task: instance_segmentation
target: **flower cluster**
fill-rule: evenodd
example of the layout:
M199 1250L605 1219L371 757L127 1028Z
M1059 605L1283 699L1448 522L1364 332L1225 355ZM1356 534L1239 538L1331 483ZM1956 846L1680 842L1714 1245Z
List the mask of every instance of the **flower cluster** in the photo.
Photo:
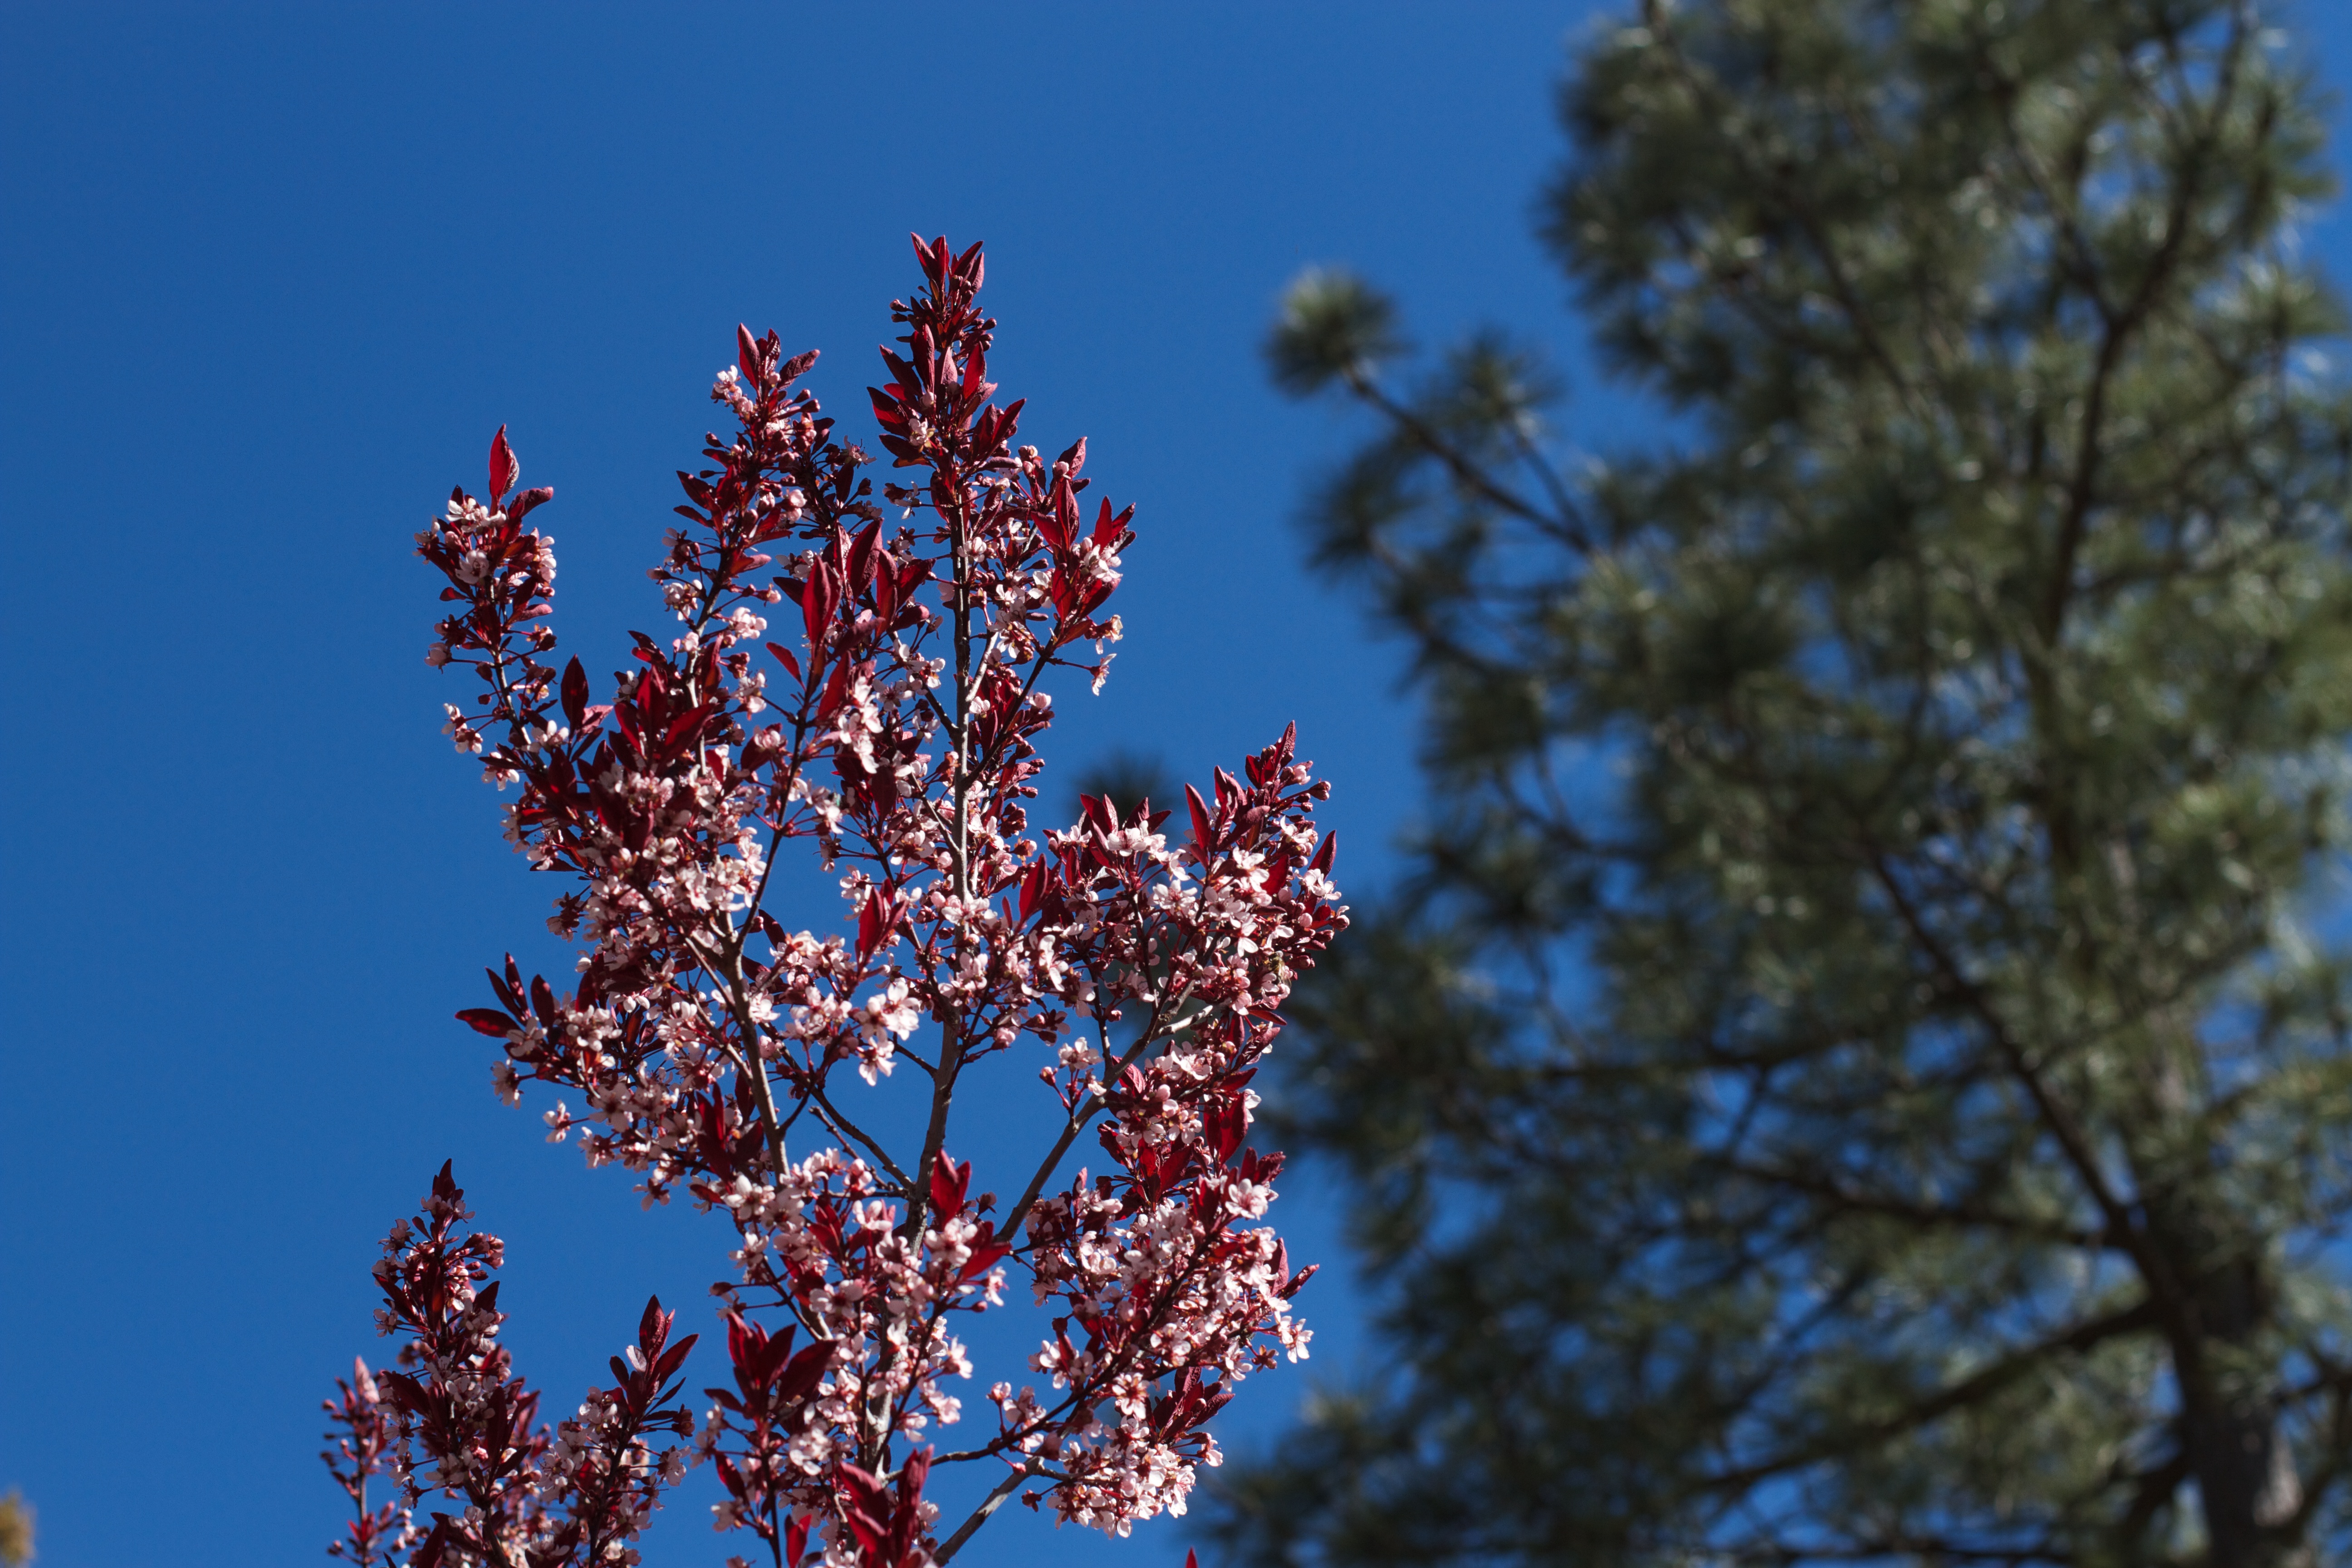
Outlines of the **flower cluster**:
M493 1280L504 1250L496 1236L464 1229L471 1215L446 1163L415 1218L394 1225L373 1272L384 1300L377 1314L379 1332L403 1337L396 1367L371 1375L362 1363L326 1408L344 1436L328 1460L359 1516L330 1551L362 1564L406 1563L409 1568L456 1568L475 1564L538 1568L637 1562L633 1543L646 1527L663 1487L683 1473L689 1450L678 1444L657 1455L648 1442L655 1433L691 1436L692 1417L674 1404L683 1386L676 1378L697 1336L669 1342L674 1316L649 1300L634 1345L612 1362L613 1388L590 1389L573 1417L549 1430L536 1421L540 1396L517 1376L497 1334L505 1321ZM399 1500L367 1510L365 1479L380 1470L400 1486ZM435 1511L429 1532L413 1524L413 1509L429 1493L454 1500L457 1511Z
M337 1381L338 1397L321 1402L330 1420L329 1439L335 1447L320 1456L352 1506L353 1518L347 1523L345 1537L329 1544L329 1553L362 1568L403 1562L422 1535L400 1497L370 1508L368 1482L373 1476L391 1469L396 1461L397 1421L363 1359L354 1358L352 1379Z
M503 428L491 446L489 499L458 494L417 541L450 605L427 659L473 668L483 690L448 718L453 742L513 796L507 833L533 866L567 879L549 925L581 951L562 989L507 958L463 1021L501 1044L494 1084L510 1103L533 1083L555 1091L548 1135L633 1173L648 1205L677 1197L727 1215L739 1239L721 1296L730 1368L691 1445L726 1488L718 1526L748 1531L780 1566L821 1552L830 1568L944 1563L1009 1494L1111 1533L1183 1504L1197 1466L1217 1458L1202 1426L1248 1372L1307 1353L1290 1300L1306 1279L1263 1221L1281 1160L1247 1147L1255 1071L1297 973L1345 923L1313 808L1328 795L1283 738L1185 800L1186 832L1171 842L1166 812L1090 798L1066 829L1032 824L1056 668L1101 689L1121 624L1107 611L1135 536L1132 510L1089 499L1083 440L1050 461L1016 439L1023 405L994 402L978 246L961 253L918 241L925 288L891 310L903 332L871 397L886 474L796 384L816 359L744 331L711 392L739 428L708 442L654 577L677 626L667 639L642 635L603 703L578 659L553 666L551 542L521 523L551 492L522 489ZM415 1545L394 1513L370 1529L371 1563L622 1561L669 1470L643 1447L683 1347L642 1338L635 1377L549 1436L493 1342L495 1243L448 1229L446 1171L420 1229L399 1233L380 1274L410 1372L385 1374L398 1441L353 1436L338 1476L392 1468L412 1506L433 1490L464 1500ZM1037 1081L1038 1150L999 1201L950 1150L964 1077L998 1057ZM955 1316L1003 1307L1013 1272L1025 1273L1046 1328L1023 1388L992 1379L995 1435L952 1452L916 1445L958 1424L971 1365ZM844 900L836 933L788 930L772 910L772 878L788 855L805 857ZM994 1466L988 1500L944 1536L923 1486L937 1465ZM1066 1172L1072 1148L1091 1132L1107 1163ZM593 1488L595 1524L562 1536Z

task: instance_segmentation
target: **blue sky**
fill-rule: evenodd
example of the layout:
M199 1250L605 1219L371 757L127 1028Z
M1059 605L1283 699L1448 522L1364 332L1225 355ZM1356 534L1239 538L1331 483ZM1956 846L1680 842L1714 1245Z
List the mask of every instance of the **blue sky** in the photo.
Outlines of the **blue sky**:
M1585 4L1355 4L1143 6L10 7L0 13L0 629L15 683L1 763L6 1137L0 1148L0 1475L41 1508L44 1568L310 1561L340 1517L315 1454L318 1400L354 1352L370 1355L373 1243L450 1154L486 1223L507 1237L517 1359L559 1408L595 1377L652 1289L703 1322L723 1239L683 1208L643 1215L614 1173L591 1173L489 1097L484 1044L450 1021L502 950L555 968L540 921L551 889L503 849L491 796L437 732L446 687L422 662L435 604L408 538L507 422L531 482L556 486L560 631L593 669L658 613L645 578L739 320L826 352L812 383L856 432L888 298L909 289L908 229L989 241L999 378L1040 446L1091 437L1089 472L1141 511L1122 608L1131 633L1103 697L1065 693L1055 753L1069 768L1125 745L1197 778L1299 721L1304 748L1336 782L1343 886L1376 886L1418 794L1396 654L1305 571L1290 521L1302 481L1349 427L1266 390L1255 348L1282 283L1307 263L1347 260L1396 290L1427 340L1497 320L1550 337L1579 390L1570 432L1596 446L1641 437L1641 410L1582 370L1560 286L1527 233L1529 196L1557 152L1548 90ZM1269 1440L1305 1390L1362 1350L1342 1273L1306 1299L1325 1354L1246 1388L1223 1424L1234 1447ZM1100 1542L1009 1510L964 1553L970 1564L1090 1561ZM646 1553L655 1568L718 1560L697 1492L671 1509ZM1284 1206L1307 1256L1332 1256L1328 1193L1307 1180ZM2347 80L2352 23L2329 7L2310 15L2322 74ZM1139 1563L1181 1561L1181 1521L1118 1548Z

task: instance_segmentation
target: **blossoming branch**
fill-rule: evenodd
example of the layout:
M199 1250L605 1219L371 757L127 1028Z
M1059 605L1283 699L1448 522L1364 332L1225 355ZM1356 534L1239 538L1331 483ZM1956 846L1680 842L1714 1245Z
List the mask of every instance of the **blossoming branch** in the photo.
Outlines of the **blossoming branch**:
M746 331L711 392L740 428L709 441L655 577L679 629L666 640L641 635L604 702L580 661L552 662L553 542L525 521L553 492L523 489L503 428L491 445L488 497L456 492L417 547L447 581L431 663L472 669L481 692L447 709L449 734L512 799L506 831L533 867L566 879L549 925L582 952L568 993L507 957L463 1022L502 1044L495 1086L510 1104L533 1082L556 1091L550 1134L635 1173L646 1201L725 1210L740 1240L719 1295L729 1361L698 1422L682 1401L690 1348L656 1300L604 1387L551 1428L499 1342L498 1239L476 1229L449 1167L383 1245L378 1330L403 1339L395 1367L341 1384L327 1458L355 1512L334 1552L356 1563L425 1568L628 1563L661 1493L690 1463L710 1463L727 1493L716 1521L779 1568L944 1564L1010 1494L1112 1533L1183 1505L1199 1465L1218 1462L1205 1425L1247 1373L1307 1352L1291 1300L1308 1275L1263 1224L1282 1159L1249 1149L1252 1081L1296 975L1346 922L1313 808L1328 795L1284 736L1170 812L1090 797L1067 828L1032 824L1056 668L1104 684L1134 509L1087 503L1083 439L1049 462L1016 439L1023 404L992 402L981 249L916 245L924 278L871 398L888 478L795 384L815 361ZM1037 1085L1039 1147L989 1190L957 1154L959 1093L970 1073L1000 1069ZM956 1447L970 1360L960 1316L1003 1307L1009 1272L1024 1279L1041 1322L1035 1354L987 1384L988 1422ZM838 887L839 931L789 931L769 908L786 851ZM932 1470L961 1463L996 1473L983 1501L950 1529L924 1491ZM925 1090L899 1118L871 1086L911 1069ZM1088 1134L1100 1163L1071 1165Z

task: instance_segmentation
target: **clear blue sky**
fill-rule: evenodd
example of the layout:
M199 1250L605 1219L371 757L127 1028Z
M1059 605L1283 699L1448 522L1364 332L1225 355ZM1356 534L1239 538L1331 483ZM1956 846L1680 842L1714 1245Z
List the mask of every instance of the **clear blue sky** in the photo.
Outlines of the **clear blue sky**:
M1040 445L1091 437L1090 472L1142 510L1123 606L1131 634L1104 697L1065 696L1059 757L1075 765L1118 745L1157 752L1195 778L1299 720L1306 750L1338 784L1344 885L1376 885L1418 794L1395 655L1304 572L1289 521L1302 480L1347 428L1265 390L1254 349L1281 285L1305 263L1346 259L1400 292L1426 338L1498 320L1551 337L1581 389L1571 433L1595 446L1640 437L1640 413L1581 373L1560 287L1527 235L1530 193L1557 152L1548 89L1586 3L1403 5L1283 5L751 6L9 7L0 14L0 628L8 659L0 1073L0 1488L19 1484L40 1509L44 1568L311 1562L340 1516L316 1460L317 1402L354 1352L370 1355L373 1243L446 1155L509 1250L510 1339L522 1368L565 1409L657 1289L702 1327L722 1239L684 1208L642 1215L615 1173L590 1173L490 1098L483 1044L449 1021L501 950L557 964L539 925L551 887L503 850L491 797L437 733L445 683L423 665L433 592L408 537L508 422L562 555L558 627L593 669L658 615L644 578L740 319L827 353L813 382L856 431L887 299L908 289L908 229L989 241L1002 381ZM1237 1447L1270 1438L1305 1389L1361 1351L1343 1275L1309 1294L1327 1354L1246 1387L1224 1425ZM1091 1562L1101 1542L1011 1511L965 1553L971 1564ZM698 1490L664 1516L646 1557L657 1568L718 1560ZM2312 11L2318 68L2347 80L2352 24L2335 5ZM1337 1245L1312 1181L1283 1215L1312 1257ZM1181 1562L1181 1521L1115 1549L1138 1564Z

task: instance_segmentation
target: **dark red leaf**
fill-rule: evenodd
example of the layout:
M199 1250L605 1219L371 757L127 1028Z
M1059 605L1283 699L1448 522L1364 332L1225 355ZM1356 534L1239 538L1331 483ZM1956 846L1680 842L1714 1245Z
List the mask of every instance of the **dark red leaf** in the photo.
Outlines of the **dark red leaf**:
M1327 876L1330 873L1336 852L1337 834L1335 830L1327 834L1309 863L1310 868Z
M489 500L493 507L513 486L519 474L519 461L507 439L505 425L501 425L493 438L488 455Z
M1205 855L1213 846L1211 820L1207 806L1195 787L1188 783L1185 786L1185 796L1192 826L1195 846Z
M809 646L813 651L823 649L826 632L834 619L838 602L838 586L830 564L820 560L814 566L802 595L802 607Z
M817 706L816 717L821 720L829 718L844 700L851 663L845 658L834 665ZM812 668L822 668L813 663Z
M896 926L895 900L878 888L871 893L860 914L858 936L858 954L861 960L871 957Z
M781 1404L793 1405L805 1399L822 1380L829 1364L832 1348L825 1341L814 1341L793 1356L775 1381L776 1398Z
M653 1368L653 1376L656 1384L666 1381L675 1374L683 1364L698 1338L698 1334L690 1334L667 1349Z
M874 552L880 527L879 522L872 522L858 532L849 550L845 583L850 592L860 592L867 584L871 570Z
M584 725L589 690L588 678L579 659L575 657L569 660L562 678L560 694L562 707L572 728L576 731Z
M935 1212L942 1220L961 1215L971 1169L968 1162L959 1166L950 1163L945 1150L937 1152L929 1177L929 1195Z

